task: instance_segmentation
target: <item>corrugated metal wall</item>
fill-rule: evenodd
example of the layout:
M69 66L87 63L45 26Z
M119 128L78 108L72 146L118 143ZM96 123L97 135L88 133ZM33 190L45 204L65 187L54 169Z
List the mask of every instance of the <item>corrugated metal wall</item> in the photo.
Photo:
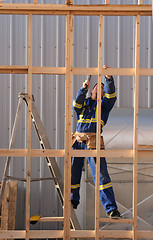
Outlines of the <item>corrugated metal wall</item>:
M36 104L52 147L53 148L64 148L65 80L65 76L37 75L33 75L33 94L35 98ZM48 66L65 67L65 54L66 20L66 16L33 16L33 66ZM125 67L129 68L134 67L135 55L135 17L104 17L103 52L103 63L112 67ZM0 65L28 65L28 16L18 16L0 15ZM0 74L0 148L8 148L13 124L17 106L19 92L27 92L27 75L16 75ZM74 56L73 63L74 67L97 67L98 63L98 17L94 16L74 16ZM62 210L58 201L52 181L44 181L42 182L36 182L31 184L31 214L39 214L43 216L56 216L62 214ZM152 46L153 38L153 29L151 17L141 17L140 57L140 67L145 68L153 67L153 50ZM117 99L116 107L133 107L133 77L124 76L120 77L115 76ZM147 108L153 107L153 98L152 94L153 88L152 77L140 77L140 91L139 106ZM18 186L18 202L16 228L23 229L25 222L25 183L19 181ZM26 148L26 118L27 108L23 105L15 141L14 148ZM32 177L50 177L47 166L43 158L34 158L32 161ZM24 158L14 158L11 163L10 174L15 177L26 177L26 162ZM73 77L73 97L84 82L85 76L77 75ZM39 148L39 142L33 129L32 132L32 148ZM93 4L104 3L104 1L93 0L89 1L83 1L77 0L74 4ZM35 228L58 228L61 226L53 224L38 224ZM5 158L0 157L0 177L2 177L4 166ZM65 1L56 1L50 0L46 1L38 0L38 3L65 3ZM60 169L63 169L63 159L57 159ZM109 3L127 4L127 0L123 1L112 1ZM13 3L31 3L34 1L17 1L10 1ZM98 78L93 75L91 86L92 87ZM129 4L137 3L137 1L130 0ZM75 127L75 115L73 121L73 131ZM151 1L144 1L150 5Z

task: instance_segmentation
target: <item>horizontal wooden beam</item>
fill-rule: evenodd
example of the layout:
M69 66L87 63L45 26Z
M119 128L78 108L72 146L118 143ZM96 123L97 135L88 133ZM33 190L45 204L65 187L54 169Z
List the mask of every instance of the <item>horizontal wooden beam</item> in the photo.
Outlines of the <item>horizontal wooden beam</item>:
M20 231L14 230L0 230L0 239L4 239L8 238L13 239L13 238L20 239L24 239L26 236L26 231L24 230L18 230Z
M26 15L30 13L36 15L65 15L71 12L71 14L76 15L90 15L119 16L123 15L126 16L134 16L138 15L145 16L151 16L152 14L152 5L138 5L132 4L134 5L108 5L110 4L104 5L106 4L100 5L76 5L54 4L25 4L5 3L0 3L0 14L9 14L22 15Z
M40 67L36 66L38 67L32 67L32 74L36 74L61 75L65 75L66 73L66 67ZM112 68L106 69L102 68L102 75L106 75L129 76L134 76L135 74L135 68ZM0 73L5 74L28 74L28 67L27 65L23 66L17 65L1 65L0 68ZM98 75L98 68L79 68L73 67L72 70L72 74L75 75ZM140 68L140 76L153 76L153 68Z
M153 145L138 145L138 148L141 149L153 149Z
M64 157L65 155L65 149L61 149L55 150L57 149L32 149L31 152L31 156L34 157L39 157L41 154L41 157L46 157L44 156L51 157Z
M153 68L139 68L139 75L142 76L153 76Z
M65 75L66 71L66 67L32 67L32 73L35 74L46 74L61 75Z
M105 222L110 223L122 223L129 224L133 224L133 219L121 219L123 218L117 219L104 218L100 218L99 221L100 222L107 223Z
M138 150L138 157L142 159L151 159L149 160L153 161L153 150L145 149L147 150Z
M120 161L124 160L124 158L133 158L133 149L107 149L105 150L100 150L100 156L105 157L116 158L120 158ZM31 157L64 157L65 155L65 149L31 149ZM27 156L27 149L0 149L0 156L24 157ZM96 157L97 155L97 151L95 150L71 150L70 152L71 156L77 157L75 156L86 157ZM145 150L138 150L138 156L140 160L143 159L151 159L149 160L153 161L153 150L147 149Z
M127 238L128 239L132 239L133 233L133 231L123 230L110 230L112 231L108 230L101 230L103 231L99 231L99 237L102 238L112 238L119 239L123 239Z
M34 238L39 238L37 239L44 238L42 239L53 238L63 238L64 232L63 230L32 230L30 231L29 232L29 238L33 239Z
M135 74L135 68L110 68L106 69L102 68L102 75L111 75L130 76L134 76ZM98 75L98 68L77 68L73 67L72 71L73 75ZM153 74L153 70L153 69L151 69L152 71L151 71L147 69L143 69L141 72L141 74L146 74L148 72Z
M116 230L101 230L103 231L99 231L99 237L102 238L111 238L122 239L126 238L131 239L132 237L133 232L132 231ZM71 238L94 238L95 236L95 231L89 230L71 230Z
M63 230L30 230L29 232L29 236L31 239L36 238L40 239L41 238L63 238ZM132 239L132 235L133 233L132 231L120 230L101 230L103 231L99 231L99 237L102 238L114 238L123 239L127 238L128 239ZM12 239L16 238L17 239L24 239L26 236L26 231L24 230L20 231L16 230L0 230L0 239L7 238ZM95 231L93 230L71 230L70 233L70 237L73 238L94 238L95 236ZM141 230L143 231L138 231L138 239L152 239L153 233L153 231L145 231Z
M123 239L132 239L133 233L133 231L123 230L101 230L103 231L99 231L99 237L102 238L106 238ZM71 237L78 238L94 238L95 236L95 232L91 230L71 230ZM138 239L152 239L153 233L153 231L138 231Z
M153 235L153 231L138 231L138 236L137 234L138 238L139 240L140 238L143 239L152 239Z
M26 66L16 65L0 65L0 73L9 74L28 74L28 66L24 65Z
M103 157L110 157L117 158L115 157L120 158L125 158L123 157L132 158L133 156L133 150L121 149L113 150L115 149L108 149L104 150L100 150L100 156ZM70 155L76 157L76 156L83 157L96 157L97 155L97 151L95 150L71 150Z
M70 237L73 238L95 238L95 231L93 230L71 230L70 233Z
M31 152L31 156L34 157L64 157L65 153L65 150L63 149L59 150L61 149L55 150L57 149L32 149ZM0 156L10 156L23 157L27 156L27 151L28 153L27 149L0 149Z
M5 156L12 157L10 156L14 157L13 156L19 157L23 157L27 156L27 149L0 149L0 156Z
M32 74L44 74L61 75L65 75L66 69L65 67L32 67ZM6 65L8 66L4 65L5 66L1 65L0 68L0 73L9 74L28 74L28 67L27 65L23 66L17 65Z

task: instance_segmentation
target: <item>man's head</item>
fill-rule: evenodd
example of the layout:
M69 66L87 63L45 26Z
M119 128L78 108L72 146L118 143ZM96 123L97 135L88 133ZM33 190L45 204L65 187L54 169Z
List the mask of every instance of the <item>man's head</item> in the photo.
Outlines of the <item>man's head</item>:
M96 83L93 88L91 94L92 101L93 100L97 100L97 93L98 83ZM101 98L104 97L104 85L105 84L101 83Z

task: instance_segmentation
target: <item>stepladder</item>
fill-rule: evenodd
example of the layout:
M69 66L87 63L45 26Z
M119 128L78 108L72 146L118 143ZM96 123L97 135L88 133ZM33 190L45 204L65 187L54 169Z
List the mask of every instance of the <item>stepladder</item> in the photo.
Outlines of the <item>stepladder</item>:
M64 182L62 178L62 176L55 158L53 157L45 157L46 162L50 173L51 175L51 179L53 180L57 194L58 196L62 207L64 207ZM36 107L35 101L33 95L32 97L32 104L31 117L33 125L40 143L41 148L44 149L51 149L51 145L50 144L45 130ZM9 149L13 148L17 127L21 110L23 102L24 101L28 107L28 94L26 93L19 93L18 98L18 104L15 118L13 127L10 141L9 145ZM1 205L3 196L6 183L6 181L8 178L8 173L11 160L10 156L6 158L6 160L1 184L0 195L0 207ZM81 228L72 205L71 206L71 221L70 223L71 229L77 230L81 230Z

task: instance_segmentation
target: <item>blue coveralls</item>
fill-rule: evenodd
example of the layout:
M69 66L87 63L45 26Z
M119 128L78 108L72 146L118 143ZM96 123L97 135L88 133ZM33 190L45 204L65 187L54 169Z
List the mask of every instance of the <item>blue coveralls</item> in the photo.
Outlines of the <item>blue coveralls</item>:
M88 90L81 88L78 92L73 102L73 109L77 115L77 122L76 131L83 133L96 132L97 119L96 115L97 105L97 100L94 101L90 98L86 98L86 94ZM100 184L99 188L100 192L100 200L107 214L110 210L117 209L117 207L114 194L111 181L109 174L107 170L107 165L105 157L100 157ZM105 76L105 80L104 89L105 95L102 99L101 106L101 133L102 131L102 127L106 124L109 114L115 103L116 99L116 95L114 81L113 76L108 80ZM71 198L77 206L79 204L80 196L79 191L83 165L84 161L84 157L72 157L71 180ZM91 170L94 182L95 182L96 178L96 158L88 157L87 159ZM86 142L87 141L79 142L76 141L73 146L73 149L87 149Z

